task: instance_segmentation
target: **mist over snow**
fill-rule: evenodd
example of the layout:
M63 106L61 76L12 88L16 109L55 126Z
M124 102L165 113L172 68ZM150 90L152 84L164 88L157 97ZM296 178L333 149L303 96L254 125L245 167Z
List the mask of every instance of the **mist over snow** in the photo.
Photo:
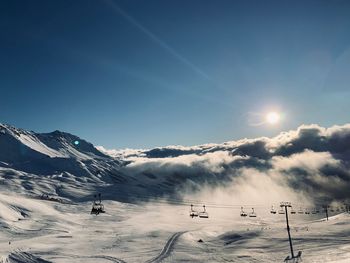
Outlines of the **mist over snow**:
M190 147L180 146L174 146L160 147L148 150L107 150L102 147L96 147L101 151L112 156L123 159L127 164L121 168L121 173L150 181L160 178L160 187L172 185L172 193L180 196L201 198L205 200L220 200L228 202L233 200L241 202L269 202L288 199L299 202L308 200L317 203L350 200L350 175L349 171L350 149L350 124L326 128L314 125L302 125L298 129L284 132L273 138L264 137L253 139L245 139L218 144L208 144Z

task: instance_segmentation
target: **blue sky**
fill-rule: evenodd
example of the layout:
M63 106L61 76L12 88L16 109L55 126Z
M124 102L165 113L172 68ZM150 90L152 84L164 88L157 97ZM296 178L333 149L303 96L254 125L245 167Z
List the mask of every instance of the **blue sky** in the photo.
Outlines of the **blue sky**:
M39 132L46 132L58 129L73 133L96 144L111 148L142 148L174 144L191 145L212 142L221 142L245 137L270 136L303 124L317 123L324 126L349 122L350 74L350 2L345 0L321 1L223 1L160 0L120 1L8 1L0 1L0 122ZM271 110L281 112L284 117L278 125L252 126L249 120L251 116L262 115Z

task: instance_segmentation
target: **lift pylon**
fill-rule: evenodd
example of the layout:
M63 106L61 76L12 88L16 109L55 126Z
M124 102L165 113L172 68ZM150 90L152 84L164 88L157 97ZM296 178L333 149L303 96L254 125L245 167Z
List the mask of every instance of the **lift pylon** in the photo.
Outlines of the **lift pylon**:
M284 207L286 218L287 229L289 241L290 246L291 256L287 256L284 262L292 262L294 263L301 262L301 252L300 250L296 256L295 257L293 247L292 240L290 232L289 222L288 215L288 207L291 208L292 206L290 202L282 202L281 201L280 206L282 210Z

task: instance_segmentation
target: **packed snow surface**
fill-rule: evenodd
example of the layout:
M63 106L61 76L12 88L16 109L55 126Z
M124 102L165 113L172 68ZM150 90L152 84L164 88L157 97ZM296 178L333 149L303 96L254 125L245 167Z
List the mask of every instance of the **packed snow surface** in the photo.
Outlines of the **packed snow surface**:
M87 202L65 204L48 200L34 199L27 196L1 193L0 198L0 223L2 229L0 239L0 251L3 262L116 262L282 262L290 254L284 215L270 215L268 209L262 207L256 209L258 218L240 218L238 208L208 208L209 219L189 218L189 207L184 205L172 205L156 201L142 204L130 204L113 201L105 201L106 214L90 215L91 203ZM349 262L350 254L350 215L346 213L332 215L327 222L322 215L290 215L291 232L296 253L302 251L303 262Z

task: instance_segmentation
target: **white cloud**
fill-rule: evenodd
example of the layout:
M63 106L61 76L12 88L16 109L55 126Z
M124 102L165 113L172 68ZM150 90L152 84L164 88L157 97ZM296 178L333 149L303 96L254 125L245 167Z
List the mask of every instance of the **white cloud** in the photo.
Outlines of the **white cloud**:
M300 153L297 153L287 157L280 156L276 156L272 157L272 163L274 168L280 170L288 170L294 168L300 168L312 171L316 171L326 165L333 165L335 166L340 164L340 160L335 160L329 152L315 152L308 150L306 150Z
M128 161L127 165L123 167L122 172L141 179L146 174L158 179L150 182L156 185L160 182L165 182L172 186L170 194L176 194L179 190L186 195L195 193L220 198L232 196L240 200L247 199L257 200L261 199L268 200L284 197L283 195L291 199L300 199L306 196L315 201L327 199L331 201L338 200L350 199L350 175L347 171L350 167L350 124L326 128L313 124L311 125L302 125L296 130L284 132L273 138L264 137L253 139L245 139L218 144L208 144L189 147L175 145L147 150L125 150L113 151L103 150Z

